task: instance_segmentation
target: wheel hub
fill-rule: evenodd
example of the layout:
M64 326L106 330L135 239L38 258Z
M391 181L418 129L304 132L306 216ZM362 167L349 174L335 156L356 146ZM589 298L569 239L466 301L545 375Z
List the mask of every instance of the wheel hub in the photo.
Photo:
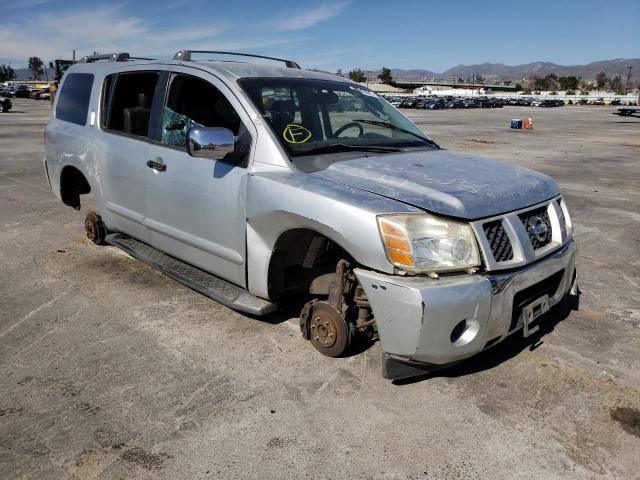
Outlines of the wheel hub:
M338 335L338 326L335 318L332 316L330 311L317 309L319 310L314 311L311 323L311 336L321 347L330 348L336 343Z

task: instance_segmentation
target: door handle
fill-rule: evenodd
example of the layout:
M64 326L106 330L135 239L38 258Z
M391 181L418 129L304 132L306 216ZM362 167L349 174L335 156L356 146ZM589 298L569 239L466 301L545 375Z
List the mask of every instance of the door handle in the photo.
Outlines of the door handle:
M167 167L162 161L160 157L156 160L148 160L146 163L147 166L159 172L163 172L166 171Z

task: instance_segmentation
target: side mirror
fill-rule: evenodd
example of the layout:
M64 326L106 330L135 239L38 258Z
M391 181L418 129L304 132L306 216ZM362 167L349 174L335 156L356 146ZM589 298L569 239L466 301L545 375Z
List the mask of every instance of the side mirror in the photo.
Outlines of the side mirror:
M189 130L187 136L187 151L190 156L201 158L208 158L218 160L222 159L230 153L234 152L234 136L231 130L224 128L214 127L210 128L200 127L194 127Z

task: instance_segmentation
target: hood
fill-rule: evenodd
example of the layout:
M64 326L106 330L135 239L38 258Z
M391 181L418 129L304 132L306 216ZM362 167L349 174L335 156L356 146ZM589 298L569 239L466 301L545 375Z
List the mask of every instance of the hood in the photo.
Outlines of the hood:
M403 202L437 214L471 220L497 215L526 207L550 199L560 193L559 187L551 177L534 171L476 156L455 153L445 150L435 150L395 154L375 155L362 158L337 162L323 170L311 174L364 190Z

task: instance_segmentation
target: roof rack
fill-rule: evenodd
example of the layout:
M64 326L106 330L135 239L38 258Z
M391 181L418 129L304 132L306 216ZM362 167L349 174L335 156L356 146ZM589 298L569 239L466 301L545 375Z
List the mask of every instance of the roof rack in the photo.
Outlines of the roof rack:
M188 61L192 61L191 57L192 53L209 53L219 55L229 55L264 59L282 62L289 68L294 68L299 69L301 68L297 62L290 60L266 56L243 53L218 51L198 50L181 50L176 53L173 58L175 60Z
M79 61L79 63L93 63L101 61L116 62L123 62L131 60L152 60L154 59L139 57L132 57L126 52L120 52L122 53L99 54L91 55L82 57Z

